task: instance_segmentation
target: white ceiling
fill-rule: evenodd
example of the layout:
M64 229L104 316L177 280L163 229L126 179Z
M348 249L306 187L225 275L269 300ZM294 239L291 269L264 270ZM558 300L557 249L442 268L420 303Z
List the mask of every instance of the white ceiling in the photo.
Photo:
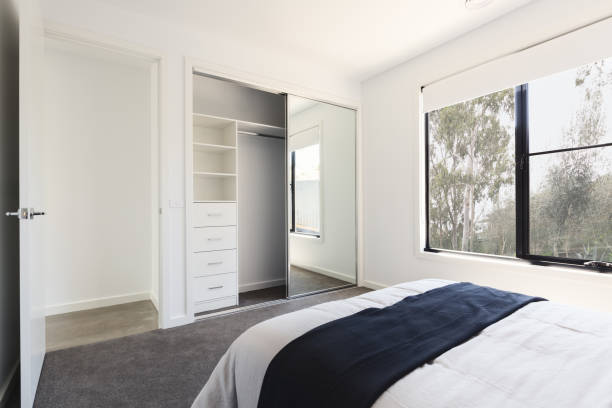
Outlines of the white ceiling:
M387 69L533 1L529 0L497 0L484 8L466 11L463 0L222 0L100 0L123 9L184 26L203 32L230 37L251 46L298 52L304 57L339 70L352 79L362 80Z

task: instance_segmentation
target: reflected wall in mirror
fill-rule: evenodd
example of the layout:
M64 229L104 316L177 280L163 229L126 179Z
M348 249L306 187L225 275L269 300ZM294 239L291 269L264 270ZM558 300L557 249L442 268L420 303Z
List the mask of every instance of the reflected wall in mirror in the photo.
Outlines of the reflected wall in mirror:
M288 294L293 296L350 285L356 283L356 242L355 165L356 111L347 108L289 95L288 100L287 130L288 138L288 167L289 195L288 199L289 245Z

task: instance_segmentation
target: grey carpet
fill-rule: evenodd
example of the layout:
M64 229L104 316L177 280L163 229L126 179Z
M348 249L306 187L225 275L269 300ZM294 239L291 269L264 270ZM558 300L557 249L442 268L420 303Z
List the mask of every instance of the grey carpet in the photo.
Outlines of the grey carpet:
M239 294L239 307L249 306L270 301L278 300L286 298L286 286L282 285L265 289L243 292Z
M324 302L352 297L367 292L366 288L352 288L297 299L276 305L226 316L214 317L192 324L172 329L154 331L93 344L47 353L36 397L35 407L60 407L64 408L89 407L189 407L209 376L219 359L236 337L254 324L273 317Z

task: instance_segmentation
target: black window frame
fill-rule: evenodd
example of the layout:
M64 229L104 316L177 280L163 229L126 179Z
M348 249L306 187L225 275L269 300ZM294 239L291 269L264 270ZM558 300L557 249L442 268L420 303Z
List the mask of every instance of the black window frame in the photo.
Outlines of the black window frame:
M430 247L429 208L430 204L429 195L429 113L424 113L425 161L425 211L426 231L424 251L437 253L442 252L463 253L471 255L509 259L520 259L525 260L535 265L576 267L603 273L612 273L612 267L604 265L584 265L591 260L548 256L532 254L529 251L529 241L530 237L529 226L529 201L530 197L529 170L529 158L533 156L612 146L612 142L586 146L582 146L534 152L529 151L529 84L522 84L514 87L515 101L515 195L516 217L516 253L515 257L491 254L457 251Z
M295 149L291 153L291 161L290 166L291 170L290 185L291 209L291 220L290 233L295 234L302 235L315 238L321 238L320 230L322 225L319 226L319 233L311 233L303 231L296 231L295 224L295 164L296 160Z

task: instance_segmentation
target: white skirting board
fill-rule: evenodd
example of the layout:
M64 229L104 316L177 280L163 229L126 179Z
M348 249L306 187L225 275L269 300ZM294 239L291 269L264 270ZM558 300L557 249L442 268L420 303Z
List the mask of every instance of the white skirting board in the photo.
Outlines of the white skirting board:
M155 293L150 293L150 299L156 310L159 312L159 302L158 298Z
M310 265L305 265L293 263L292 266L318 273L323 275L347 282L347 283L355 284L356 280L355 276L352 276L342 273L328 269Z
M367 280L363 280L360 286L368 288L374 290L384 289L385 288L389 286L379 283Z
M239 293L245 292L279 286L285 285L286 281L283 277L283 279L279 279L271 280L256 282L241 284L239 286Z
M145 300L153 300L151 292L141 292L139 293L134 293L101 298L97 298L80 301L61 304L49 305L45 307L45 315L47 316L97 308L133 302Z

